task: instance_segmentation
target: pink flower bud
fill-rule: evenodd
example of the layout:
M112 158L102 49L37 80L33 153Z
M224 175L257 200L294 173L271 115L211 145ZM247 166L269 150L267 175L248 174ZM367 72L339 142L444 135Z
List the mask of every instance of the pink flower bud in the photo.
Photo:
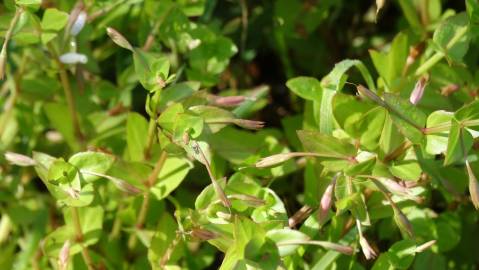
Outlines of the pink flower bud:
M469 178L469 191L472 203L476 209L479 209L479 185L470 165L467 159L466 162L466 167Z
M423 95L425 87L427 83L427 78L422 76L416 84L410 96L410 102L414 105L416 105L421 99Z
M70 241L68 240L66 240L63 245L60 251L58 260L59 268L60 270L64 270L68 269L68 262L70 254Z
M32 166L36 165L36 161L31 158L27 156L21 154L10 152L6 152L4 155L7 161L11 163L13 165L21 166L23 167Z
M393 180L386 178L378 178L378 179L390 192L403 195L410 195L410 190L406 187Z
M333 178L331 182L327 187L321 199L320 203L320 207L318 212L318 216L319 222L322 226L326 220L328 216L330 209L332 205L332 201L333 193L336 181L338 174L336 174Z

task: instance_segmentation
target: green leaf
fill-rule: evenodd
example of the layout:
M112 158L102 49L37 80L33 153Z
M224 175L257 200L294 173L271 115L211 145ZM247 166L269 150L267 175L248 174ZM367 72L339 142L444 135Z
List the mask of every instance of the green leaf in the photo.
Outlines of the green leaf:
M311 131L301 130L297 131L299 139L302 143L306 151L318 154L325 157L342 158L342 159L346 158L354 157L356 154L356 150L353 146L338 139L334 137L327 135L321 133L316 131Z
M188 160L174 157L169 157L165 162L159 175L156 183L150 190L155 197L160 200L166 197L173 191L178 187L185 178L189 171L193 166Z
M437 155L446 152L449 134L449 130L444 131L426 135L426 139L427 141L426 146L426 150L428 154ZM437 126L446 125L450 123L453 116L453 113L441 110L432 113L428 116L427 121L427 128L432 128Z
M46 103L44 107L45 112L53 128L54 128L61 133L63 137L71 148L75 151L79 149L79 145L76 139L73 128L71 116L69 111L67 105L59 103Z
M407 239L397 242L389 248L387 254L390 264L397 269L409 269L409 268L413 261L415 256L416 245L415 240Z
M63 29L66 25L68 20L68 13L60 11L54 8L50 8L45 10L41 23L41 26L42 30L47 31L59 31Z
M128 155L131 161L142 161L144 158L144 151L146 147L147 141L148 128L148 124L144 117L137 113L132 112L128 114L126 126L126 139L127 143Z
M372 50L369 51L371 58L376 69L380 75L385 81L389 88L393 87L394 80L401 77L406 61L408 54L408 39L406 34L400 33L394 38L388 53L379 52Z
M389 107L390 115L396 126L400 130L402 134L414 143L419 144L423 143L424 136L421 130L425 126L427 118L425 113L412 104L396 95L385 93L384 96L386 102Z
M288 80L286 84L289 89L297 95L304 99L314 101L319 101L321 98L321 85L319 81L315 78L309 77L297 77L292 79Z
M106 154L99 152L92 152L81 152L76 154L71 157L68 162L74 166L81 171L93 172L94 173L105 174L109 170L113 163L115 159L115 157L111 155ZM96 180L101 177L97 176L86 173L82 174L82 178L87 182L91 182Z
M467 34L463 35L462 33L467 30L469 22L468 18L466 13L461 13L459 14L448 18L434 31L433 39L434 49L439 52L445 54L447 58L454 61L461 62L469 47L469 37ZM455 41L453 44L451 41ZM459 38L457 41L454 40Z
M389 169L392 174L400 179L405 180L414 181L418 181L420 177L422 171L420 166L417 161L413 160L402 160L404 161L395 162Z
M205 125L212 134L217 132L232 122L235 117L232 112L216 107L199 105L201 106L197 106L191 107L188 109L197 116L201 117L204 121Z
M444 160L444 166L452 164L456 162L464 160L465 156L473 145L473 139L471 134L465 129L461 127L460 123L457 120L453 119L451 121L452 126L450 131L446 153L446 156Z

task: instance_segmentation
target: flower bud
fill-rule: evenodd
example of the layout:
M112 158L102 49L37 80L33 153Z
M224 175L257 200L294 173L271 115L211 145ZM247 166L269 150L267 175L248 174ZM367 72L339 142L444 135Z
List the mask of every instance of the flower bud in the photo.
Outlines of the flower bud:
M433 240L429 241L419 246L417 246L415 252L418 253L422 252L434 245L437 241L436 240Z
M419 80L416 84L410 96L410 102L414 105L416 105L421 99L423 95L425 87L427 82L427 78L423 76Z
M376 252L370 245L365 237L360 233L360 237L359 242L363 253L366 259L369 260L373 259L377 257L377 253Z
M88 59L86 55L78 53L70 52L71 53L66 53L60 56L59 58L60 62L64 63L65 64L76 64L80 63L83 64L87 63Z
M466 167L469 178L469 191L472 203L476 209L479 209L479 185L470 165L467 159L466 162Z
M336 181L337 176L338 175L334 176L331 182L327 187L321 199L320 203L320 207L318 213L318 217L320 225L324 224L328 216L328 214L332 205L332 201L333 193Z
M255 130L260 129L264 127L264 122L260 121L249 120L243 119L234 119L232 122L238 126L246 129L250 129Z
M386 106L386 103L376 94L362 85L358 85L356 88L358 92L362 95L367 97L373 101L384 107Z
M441 95L446 96L446 97L459 90L459 85L455 84L449 84L441 88Z
M108 177L108 179L112 180L112 181L116 187L120 189L122 191L130 195L136 195L141 193L142 191L142 190L132 185L124 180L118 178L112 177Z
M300 209L292 216L288 219L288 224L290 228L292 228L306 219L311 213L313 209L310 206L306 205Z
M228 96L226 97L214 97L213 101L214 105L225 107L232 107L240 105L241 103L245 101L246 97L242 96Z
M7 161L11 163L13 165L21 166L23 167L32 166L36 165L36 161L31 158L27 156L21 154L10 152L6 152L4 155Z
M63 245L59 253L59 256L58 260L59 268L60 270L64 270L68 269L68 262L70 254L70 240L66 240Z
M87 17L87 13L84 11L80 11L77 16L71 28L70 33L72 36L76 36L83 28L86 22Z
M126 38L117 31L114 29L110 27L107 27L107 33L114 43L123 48L133 51L133 49L132 45L128 42Z

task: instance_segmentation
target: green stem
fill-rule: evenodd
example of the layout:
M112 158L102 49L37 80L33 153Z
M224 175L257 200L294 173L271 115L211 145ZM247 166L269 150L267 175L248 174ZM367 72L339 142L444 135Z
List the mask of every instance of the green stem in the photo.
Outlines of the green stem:
M149 160L151 157L151 150L155 136L156 121L155 117L150 117L148 130L147 139L147 143L144 150L144 158L145 160ZM156 112L154 112L154 115L156 115Z
M83 259L88 269L89 270L95 270L94 265L92 260L89 254L87 247L83 246L83 244L84 236L82 232L80 220L78 212L78 210L75 206L71 208L72 212L72 215L73 221L76 237L76 241L79 243L81 247L81 251Z
M7 55L7 48L9 40L10 40L13 33L13 29L14 29L18 21L20 16L23 12L23 8L18 8L13 18L5 35L5 39L1 50L0 57L4 59L0 59L0 79L3 79L4 72L5 68L5 64Z
M72 123L75 136L78 140L84 149L84 138L80 127L79 120L74 99L67 72L64 65L59 59L58 55L55 50L52 44L50 42L47 46L59 69L60 82L61 82L64 93L67 103L70 115L72 119Z
M416 70L415 75L415 76L419 76L425 73L426 72L446 56L444 52L436 52L434 55L425 62ZM468 27L464 27L460 29L448 43L445 50L446 51L450 50L468 31Z
M137 220L135 227L138 229L143 229L144 225L147 215L150 203L150 199L151 195L150 190L155 183L166 161L168 155L166 151L162 151L158 160L153 170L150 174L146 182L145 183L146 189L143 200ZM134 249L136 245L137 239L134 234L131 234L128 242L128 246L130 250Z

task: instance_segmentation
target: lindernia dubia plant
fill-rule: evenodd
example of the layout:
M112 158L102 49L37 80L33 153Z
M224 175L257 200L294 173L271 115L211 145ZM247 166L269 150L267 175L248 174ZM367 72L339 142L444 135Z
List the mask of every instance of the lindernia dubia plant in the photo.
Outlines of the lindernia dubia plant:
M1 4L0 101L0 269L419 269L475 269L478 263L476 251L479 200L478 165L479 110L477 62L479 1L465 0L465 10L454 10L447 2L427 0L371 1L368 14L342 8L346 2L354 8L358 1L313 1L304 6L297 1L169 1L139 0L69 1L11 0ZM383 25L384 14L393 15ZM362 59L340 59L356 55Z

